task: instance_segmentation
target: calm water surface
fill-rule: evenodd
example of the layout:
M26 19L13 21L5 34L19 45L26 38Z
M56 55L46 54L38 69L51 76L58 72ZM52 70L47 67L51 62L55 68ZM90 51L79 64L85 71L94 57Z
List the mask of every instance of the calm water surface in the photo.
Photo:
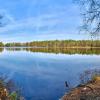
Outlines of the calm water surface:
M42 53L31 52L23 50L19 51L13 51L5 50L0 53L0 74L8 77L8 80L13 80L18 87L21 88L21 92L23 96L24 96L26 100L58 100L61 96L65 95L63 94L69 90L65 87L65 82L66 80L71 88L74 87L80 83L79 77L82 72L89 69L98 68L100 67L100 55L94 55L96 54L91 55L87 55L75 54L71 55L67 54L62 54L44 53L40 52Z

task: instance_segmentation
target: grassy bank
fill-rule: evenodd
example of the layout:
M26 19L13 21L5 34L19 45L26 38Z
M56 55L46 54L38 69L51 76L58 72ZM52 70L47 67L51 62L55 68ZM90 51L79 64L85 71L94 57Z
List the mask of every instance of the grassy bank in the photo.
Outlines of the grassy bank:
M13 82L10 80L7 82L5 82L5 78L1 78L0 76L0 100L24 100L24 98L20 96L19 92L18 91Z
M81 85L75 88L69 93L63 96L61 100L100 100L100 76L98 77L97 78L96 76L95 81L92 81L84 85Z

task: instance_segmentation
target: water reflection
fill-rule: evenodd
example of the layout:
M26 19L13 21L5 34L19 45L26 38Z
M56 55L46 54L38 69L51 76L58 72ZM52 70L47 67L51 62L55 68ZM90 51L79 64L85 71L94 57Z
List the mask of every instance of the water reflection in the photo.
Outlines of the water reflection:
M0 73L8 76L9 81L10 79L14 81L15 85L16 85L21 89L21 93L25 98L27 100L58 100L61 96L65 94L66 91L70 91L65 86L65 81L67 81L68 87L71 88L72 88L78 85L80 82L79 78L80 74L81 73L86 70L94 67L99 68L100 66L100 61L99 50L96 50L88 51L87 55L80 55L81 53L84 54L86 54L86 49L78 51L78 49L67 49L67 52L64 54L55 54L58 53L64 53L58 50L60 52L52 51L51 49L43 48L4 48L3 50L4 52L0 54ZM97 55L88 55L94 53L95 54L95 51ZM68 54L77 54L75 55L66 55ZM43 52L41 53L36 53L38 52Z
M6 50L11 51L19 51L23 50L31 52L41 52L48 53L52 53L59 54L57 53L67 54L71 54L69 55L74 54L83 54L81 55L88 54L88 55L93 54L100 55L100 48L25 48L27 47L22 48L18 47L20 48L16 47L18 48L5 48ZM4 48L0 48L2 49L1 53L4 49Z
M4 50L4 48L0 48L0 52L3 52Z

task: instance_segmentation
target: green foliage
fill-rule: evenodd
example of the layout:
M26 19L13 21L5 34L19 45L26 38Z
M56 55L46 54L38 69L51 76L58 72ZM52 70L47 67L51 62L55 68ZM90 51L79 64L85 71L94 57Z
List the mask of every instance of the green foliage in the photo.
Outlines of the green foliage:
M23 45L20 43L6 43L5 46L8 47L21 47Z
M62 48L77 47L100 47L100 41L98 40L93 40L95 41L91 40L53 40L51 41L36 41L24 43L8 43L4 45L7 47L27 47L25 46L30 47L39 47L54 48Z
M22 48L15 48L18 47L24 47L23 50L25 50L33 52L41 52L54 53L58 53L73 54L100 54L100 40L93 40L95 41L89 40L53 40L51 41L36 41L24 43L7 43L6 42L5 47L15 47L13 48L5 48L8 50L22 50Z
M1 41L0 43L0 47L4 47L4 45Z
M16 92L12 92L9 96L11 100L17 100L17 93Z

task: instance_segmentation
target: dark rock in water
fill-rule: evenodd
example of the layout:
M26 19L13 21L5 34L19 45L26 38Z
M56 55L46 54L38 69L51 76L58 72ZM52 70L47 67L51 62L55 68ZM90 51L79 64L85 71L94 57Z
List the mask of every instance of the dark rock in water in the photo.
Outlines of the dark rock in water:
M69 87L69 86L66 80L65 82L65 86L68 87Z

